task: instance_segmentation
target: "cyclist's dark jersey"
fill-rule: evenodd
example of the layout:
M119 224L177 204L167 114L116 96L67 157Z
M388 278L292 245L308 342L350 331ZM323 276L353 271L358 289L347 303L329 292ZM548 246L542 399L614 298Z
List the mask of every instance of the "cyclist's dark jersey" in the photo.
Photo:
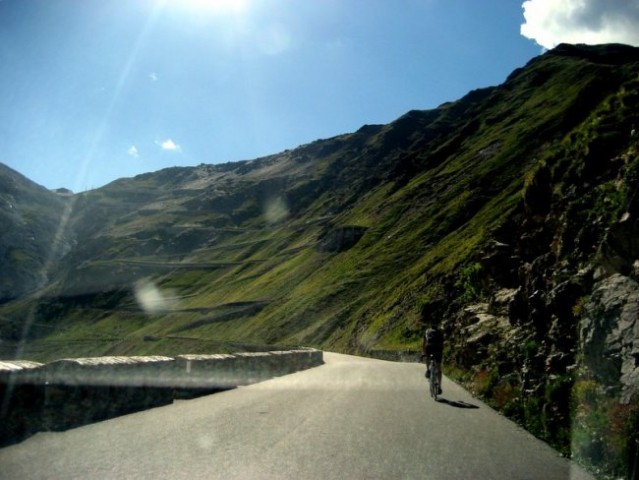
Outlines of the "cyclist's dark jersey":
M436 329L429 328L425 333L424 340L424 354L428 356L430 354L434 355L435 359L438 363L441 363L443 355L443 335L441 331Z

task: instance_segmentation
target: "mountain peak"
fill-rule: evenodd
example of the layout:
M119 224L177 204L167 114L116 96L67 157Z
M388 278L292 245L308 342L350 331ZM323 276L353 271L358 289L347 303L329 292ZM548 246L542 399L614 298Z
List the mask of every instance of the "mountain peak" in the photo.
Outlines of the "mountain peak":
M576 44L568 44L562 43L547 52L545 55L571 57L580 57L596 63L602 63L616 65L639 60L639 48L623 44L604 44L598 45Z

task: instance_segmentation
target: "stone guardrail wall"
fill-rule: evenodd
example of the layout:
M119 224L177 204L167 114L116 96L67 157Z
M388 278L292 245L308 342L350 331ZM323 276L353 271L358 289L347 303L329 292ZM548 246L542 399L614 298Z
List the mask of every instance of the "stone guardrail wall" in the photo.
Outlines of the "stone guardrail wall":
M137 411L169 404L175 399L188 398L230 389L321 365L323 361L323 352L315 349L226 354L163 356L106 357L64 359L45 364L27 361L0 361L0 446L15 443L39 431L59 431Z

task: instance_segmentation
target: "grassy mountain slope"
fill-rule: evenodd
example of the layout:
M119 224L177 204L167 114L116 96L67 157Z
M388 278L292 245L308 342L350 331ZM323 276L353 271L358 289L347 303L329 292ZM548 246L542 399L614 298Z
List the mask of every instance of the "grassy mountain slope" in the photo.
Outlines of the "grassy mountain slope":
M112 331L112 326L123 322L117 342L147 348L139 339L149 335L161 336L179 330L197 338L262 343L307 343L351 351L416 348L422 326L419 316L423 305L444 298L459 271L494 237L494 232L519 209L526 176L602 103L636 75L635 50L618 47L611 52L559 47L512 74L502 86L472 92L464 98L430 111L412 111L387 126L365 126L358 132L312 143L268 158L224 165L169 169L115 182L103 188L72 197L72 216L68 228L78 243L59 266L57 280L40 300L35 312L38 321L69 323L54 336L77 335L75 324L91 322L91 332ZM174 297L169 311L149 317L135 309L132 285L144 279ZM219 323L206 309L248 302L259 306ZM350 249L339 245L339 235L352 225L363 235ZM133 315L144 317L144 328L132 327L125 319ZM73 304L98 306L100 322L84 308L75 309ZM338 247L321 248L335 236Z
M586 321L598 280L618 273L634 281L638 168L639 50L619 45L592 47L561 45L512 73L501 86L473 91L461 99L427 111L411 111L388 125L367 125L356 132L316 142L254 161L169 169L116 181L102 188L71 197L63 235L76 243L48 274L49 282L36 293L1 305L0 355L45 360L67 355L196 353L279 344L312 345L339 351L372 354L418 351L425 318L442 322L446 331L448 372L542 437L563 449L593 458L591 440L571 441L569 428L585 415L577 400L607 391L613 399L627 391L618 378L599 377L588 370L579 339L593 324ZM631 403L616 431L628 437L639 417ZM620 458L628 454L627 446L614 453ZM593 427L585 422L580 435Z

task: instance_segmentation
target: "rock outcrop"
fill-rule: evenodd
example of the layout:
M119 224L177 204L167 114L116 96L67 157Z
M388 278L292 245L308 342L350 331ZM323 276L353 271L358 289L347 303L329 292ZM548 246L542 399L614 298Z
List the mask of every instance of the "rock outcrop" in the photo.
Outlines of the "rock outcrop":
M611 276L603 279L594 285L592 294L584 306L584 311L580 323L580 343L584 364L602 384L613 390L619 390L621 402L626 404L632 401L639 401L639 282L617 273Z

